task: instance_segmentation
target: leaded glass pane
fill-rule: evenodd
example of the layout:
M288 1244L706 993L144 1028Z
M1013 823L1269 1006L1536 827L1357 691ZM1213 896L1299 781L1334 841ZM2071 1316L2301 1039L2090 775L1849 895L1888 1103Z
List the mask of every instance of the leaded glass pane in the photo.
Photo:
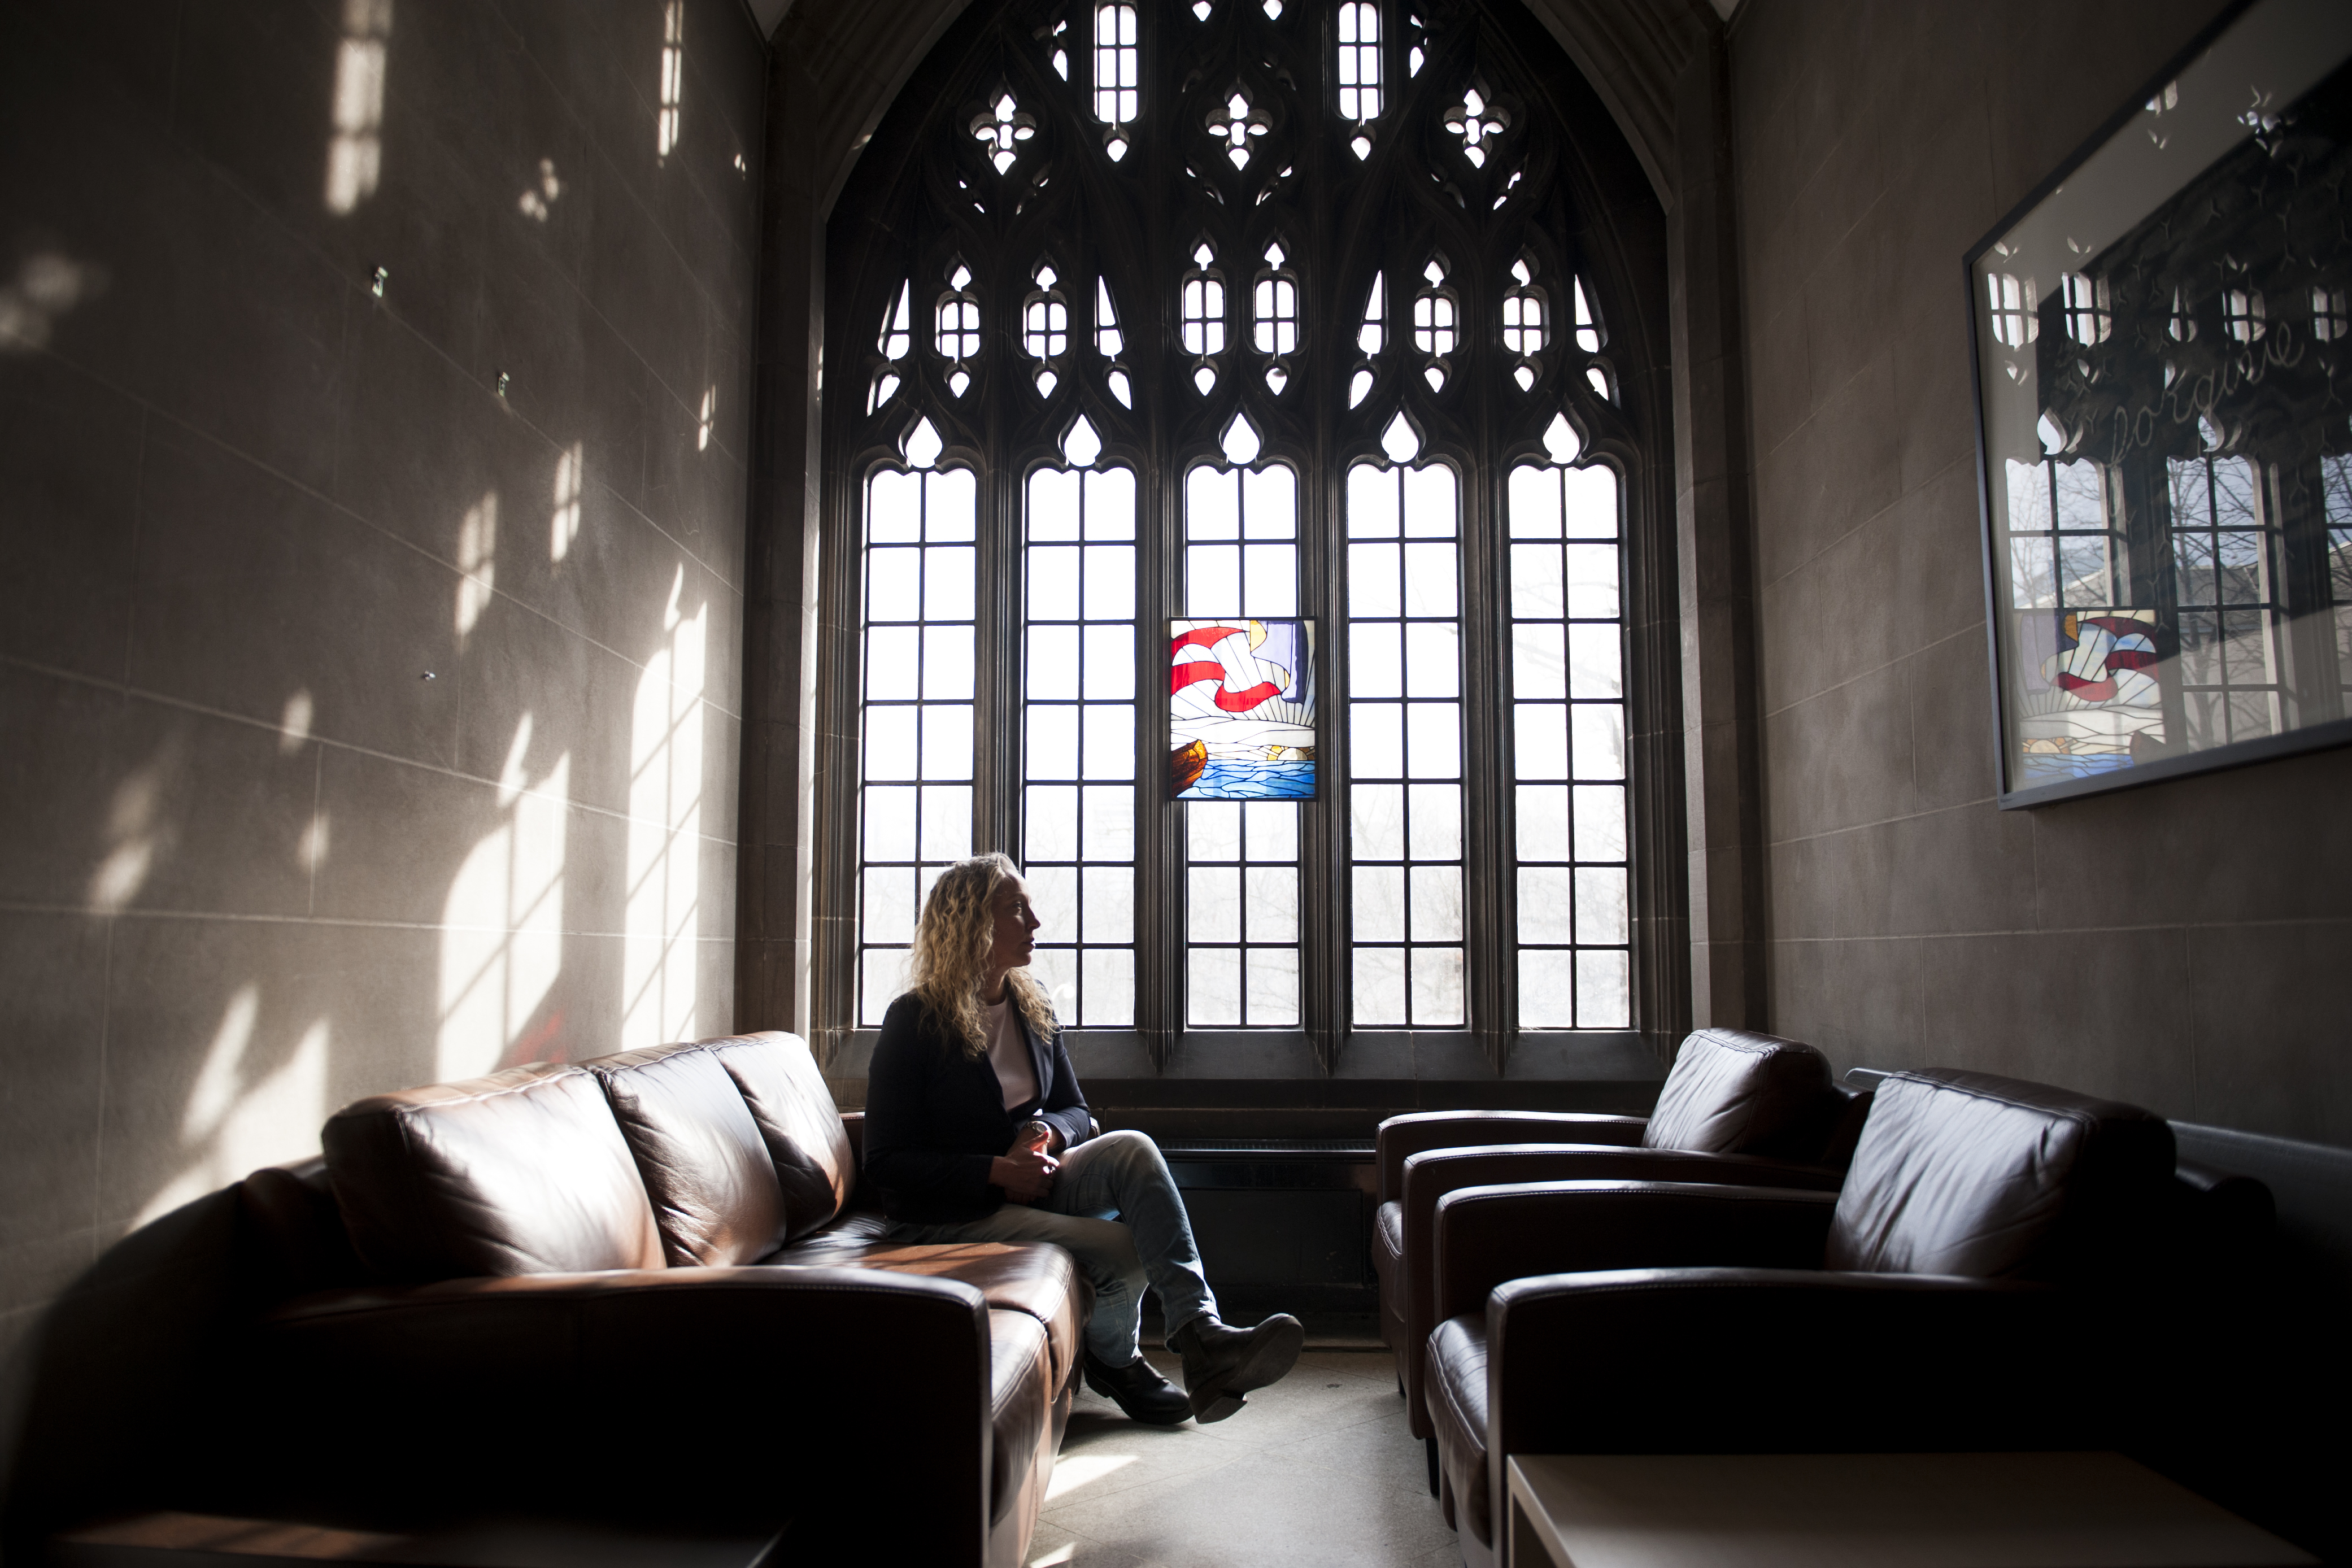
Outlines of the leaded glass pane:
M1509 479L1514 755L1517 871L1516 896L1522 1028L1626 1026L1631 932L1624 823L1624 774L1623 631L1621 616L1615 472L1601 464L1580 469L1556 464L1516 468Z
M972 702L974 691L972 566L976 488L968 470L910 469L877 471L867 489L868 547L866 553L862 774L866 782L861 826L858 913L863 985L895 984L920 897L940 864L969 852L973 760ZM879 1023L879 1014L861 1011L860 1022ZM861 1009L875 999L869 989L861 993Z
M1128 542L1136 536L1134 477L1130 468L1038 468L1028 481L1028 542L1025 549L1027 647L1024 859L1033 883L1049 877L1059 899L1050 919L1041 900L1036 951L1055 953L1055 1005L1064 1024L1082 1027L1129 1025L1133 1013L1135 683L1136 549Z

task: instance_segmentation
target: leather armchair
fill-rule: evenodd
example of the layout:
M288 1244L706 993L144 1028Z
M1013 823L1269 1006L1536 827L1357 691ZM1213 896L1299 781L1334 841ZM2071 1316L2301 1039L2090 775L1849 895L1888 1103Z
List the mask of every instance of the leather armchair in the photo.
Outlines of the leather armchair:
M1472 1568L1489 1563L1501 1500L1500 1457L1515 1452L1686 1452L2111 1446L2132 1426L2148 1386L2134 1353L2137 1308L2162 1276L2158 1255L2176 1201L2170 1128L2149 1111L1990 1076L1942 1070L1893 1075L1882 1087L1842 1190L1831 1193L1628 1182L1559 1182L1457 1189L1437 1205L1433 1238L1433 1310L1448 1313L1431 1335L1423 1381L1443 1466L1444 1501Z
M1870 1100L1834 1086L1825 1058L1803 1043L1732 1029L1703 1029L1685 1039L1651 1118L1567 1113L1470 1111L1418 1113L1390 1119L1379 1128L1376 1149L1381 1187L1373 1250L1383 1340L1392 1350L1413 1436L1433 1436L1423 1385L1428 1335L1444 1315L1435 1312L1426 1262L1436 1206L1445 1194L1470 1185L1568 1179L1711 1183L1835 1190Z

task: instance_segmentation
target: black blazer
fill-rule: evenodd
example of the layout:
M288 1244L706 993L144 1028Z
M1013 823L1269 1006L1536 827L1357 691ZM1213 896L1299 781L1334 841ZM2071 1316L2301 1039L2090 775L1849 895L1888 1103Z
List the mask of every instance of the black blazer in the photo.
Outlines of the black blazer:
M1091 1118L1059 1035L1048 1046L1022 1020L1041 1095L1026 1104L1006 1109L1000 1082L987 1057L971 1058L952 1031L911 994L899 995L887 1012L868 1070L863 1164L865 1176L881 1189L891 1218L918 1223L943 1223L983 1217L1005 1202L1005 1193L988 1180L991 1161L1007 1152L1020 1122L1035 1116L1054 1126L1067 1147L1087 1139Z

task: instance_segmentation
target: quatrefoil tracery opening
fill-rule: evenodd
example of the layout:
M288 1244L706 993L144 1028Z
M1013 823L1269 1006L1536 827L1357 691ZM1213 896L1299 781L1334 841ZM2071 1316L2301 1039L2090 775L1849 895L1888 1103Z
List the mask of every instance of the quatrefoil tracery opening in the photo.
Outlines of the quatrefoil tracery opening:
M1443 121L1447 130L1463 139L1465 155L1473 165L1482 167L1487 157L1487 145L1511 123L1508 112L1497 105L1490 104L1476 87L1467 89L1463 102L1447 110Z
M1236 169L1246 168L1251 157L1250 138L1265 135L1271 125L1269 116L1253 107L1245 94L1236 87L1220 110L1212 115L1207 123L1210 132L1219 139L1229 159Z
M990 110L974 118L971 126L972 137L990 147L989 157L999 174L1006 174L1017 158L1016 146L1034 137L1037 123L1034 115L1019 109L1011 92L1002 93Z

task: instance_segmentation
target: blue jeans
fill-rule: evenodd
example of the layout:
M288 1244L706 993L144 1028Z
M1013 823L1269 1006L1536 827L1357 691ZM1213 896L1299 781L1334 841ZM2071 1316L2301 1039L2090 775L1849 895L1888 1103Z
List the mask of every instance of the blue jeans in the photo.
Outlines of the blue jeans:
M1195 1318L1216 1311L1182 1203L1158 1148L1147 1133L1118 1130L1088 1141L1066 1152L1046 1197L1033 1205L1007 1202L992 1214L971 1221L894 1226L889 1238L911 1244L959 1242L1050 1242L1068 1249L1095 1290L1095 1310L1087 1329L1087 1350L1113 1368L1129 1365L1139 1354L1141 1293L1147 1281L1159 1298L1171 1349L1176 1332Z

